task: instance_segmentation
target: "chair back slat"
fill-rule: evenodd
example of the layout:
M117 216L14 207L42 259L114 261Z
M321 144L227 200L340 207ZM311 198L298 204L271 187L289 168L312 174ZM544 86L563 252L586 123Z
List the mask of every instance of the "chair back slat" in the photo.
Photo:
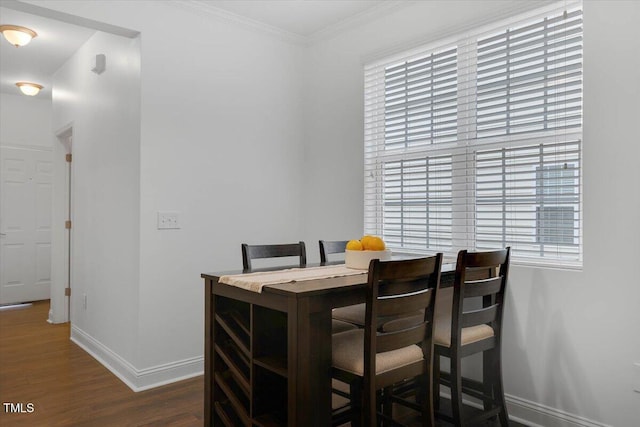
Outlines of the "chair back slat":
M424 290L398 295L383 296L378 298L378 316L395 316L417 311L429 306L433 293L433 289L426 289Z
M243 270L252 270L252 265L251 260L256 259L287 257L295 256L299 258L299 265L303 268L306 264L306 251L304 242L301 241L297 243L287 244L250 245L245 243L241 244L243 261Z
M345 253L346 251L347 240L341 241L335 241L319 240L320 259L323 264L328 261L328 255L333 254Z
M394 350L416 344L420 345L425 338L430 336L428 334L430 330L426 321L419 324L403 330L390 332L380 333L377 334L376 343L376 353L380 353Z
M442 259L436 255L432 257L394 261L388 261L380 263L379 272L379 281L393 281L398 282L417 280L429 275L431 273L425 274L425 272L434 272L439 261L441 267Z
M466 252L466 257L465 264L467 268L481 268L501 265L506 262L507 256L507 250L497 250L499 251L477 252Z
M466 268L465 277L465 281L470 281L474 280L485 279L489 277L495 277L498 275L495 266L491 267L469 268Z
M487 324L493 322L496 318L498 312L499 304L494 304L494 305L476 310L464 312L462 318L462 327L464 328L483 324Z
M464 297L466 298L490 295L495 294L499 292L502 285L502 277L498 276L499 277L470 281L466 281L464 289Z
M421 277L419 278L400 280L392 280L393 285L388 287L385 285L386 281L380 281L378 293L378 296L391 296L406 293L413 293L419 290L425 289L427 286L427 282L428 278Z

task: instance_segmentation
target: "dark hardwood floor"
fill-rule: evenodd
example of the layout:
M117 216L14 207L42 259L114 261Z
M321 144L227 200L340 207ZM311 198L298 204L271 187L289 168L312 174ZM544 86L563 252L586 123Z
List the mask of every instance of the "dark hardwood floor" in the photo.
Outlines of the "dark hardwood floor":
M49 305L48 300L22 308L0 310L0 401L4 404L0 411L0 425L7 427L20 426L41 427L154 427L159 426L198 427L203 425L203 377L198 377L146 391L135 393L92 357L69 340L69 324L51 325L46 322ZM11 413L4 403L14 403L13 410L20 409L16 404L22 404L22 413ZM33 405L33 411L29 412L29 403ZM439 423L443 427L449 424ZM513 423L514 427L522 425Z
M0 410L0 423L3 427L18 426L48 427L81 426L129 426L133 427L152 426L203 426L203 377L198 377L146 391L135 393L87 353L69 340L69 324L51 325L46 322L50 302L45 301L26 308L0 310L0 402L23 403L25 412L27 403L33 403L33 413L6 413L4 406Z

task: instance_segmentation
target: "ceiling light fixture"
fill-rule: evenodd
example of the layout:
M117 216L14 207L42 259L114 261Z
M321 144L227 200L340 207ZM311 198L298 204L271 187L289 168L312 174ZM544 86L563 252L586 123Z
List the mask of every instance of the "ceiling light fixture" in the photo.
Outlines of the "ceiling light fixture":
M22 92L24 94L30 96L34 96L38 94L41 89L43 89L43 86L35 83L25 82L17 82L16 84Z
M20 26L10 25L0 25L0 30L8 42L17 47L23 46L29 43L33 38L37 36L36 32L28 28Z

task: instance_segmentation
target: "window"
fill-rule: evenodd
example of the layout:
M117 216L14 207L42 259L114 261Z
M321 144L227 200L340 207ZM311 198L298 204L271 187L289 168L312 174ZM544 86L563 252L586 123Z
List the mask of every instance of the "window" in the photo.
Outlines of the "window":
M580 266L582 261L581 139L582 135L582 5L576 4L573 9L540 11L527 17L496 25L488 31L463 35L450 41L407 52L365 66L365 232L381 235L391 249L399 252L428 253L439 251L452 254L463 248L482 250L511 246L514 261L561 266Z

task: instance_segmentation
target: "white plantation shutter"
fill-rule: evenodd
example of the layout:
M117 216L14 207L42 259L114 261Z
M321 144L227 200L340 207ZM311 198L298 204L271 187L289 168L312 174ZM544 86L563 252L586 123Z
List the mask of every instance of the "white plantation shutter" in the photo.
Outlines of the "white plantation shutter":
M578 260L581 239L580 230L580 141L569 141L560 143L525 145L518 147L476 151L476 249L492 249L511 245L513 251L523 258L533 259L545 257L563 261Z
M514 260L569 266L582 264L582 202L581 149L582 127L582 4L574 3L573 9L544 11L498 25L480 34L462 35L454 41L418 49L367 65L365 69L365 232L381 235L392 250L414 253L431 253L437 251L453 254L463 248L480 250L511 246Z
M578 10L566 14L562 13L513 29L502 31L496 35L478 40L477 45L477 138L485 138L498 135L511 135L536 131L559 130L565 131L582 125L582 12Z
M384 71L384 141L385 149L416 147L422 145L448 141L455 141L457 133L457 53L455 47L444 51L437 52L388 67Z
M384 220L382 234L387 244L392 247L408 250L426 250L449 251L452 247L452 158L447 155L412 159L390 161L383 163L383 214Z

